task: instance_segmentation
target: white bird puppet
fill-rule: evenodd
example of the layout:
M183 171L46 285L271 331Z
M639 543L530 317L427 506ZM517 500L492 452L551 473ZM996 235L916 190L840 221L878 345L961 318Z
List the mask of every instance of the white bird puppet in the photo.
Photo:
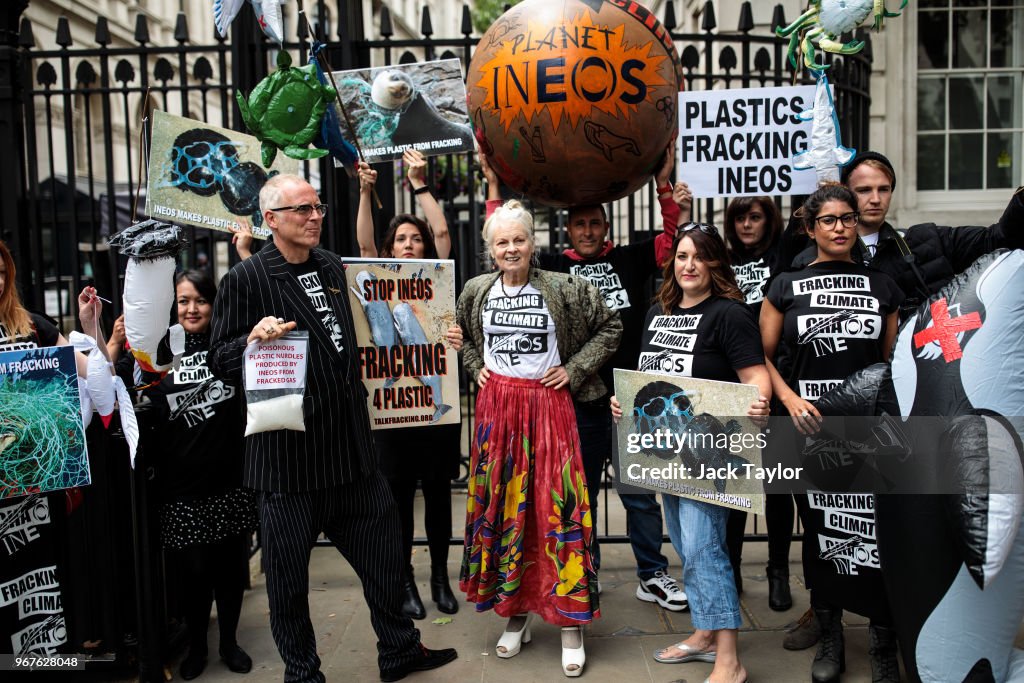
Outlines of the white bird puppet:
M73 330L69 336L69 342L77 351L86 355L88 360L87 379L79 378L79 382L83 417L83 426L87 428L91 421L93 408L100 414L104 427L108 427L116 404L119 410L121 428L129 445L131 462L133 468L139 439L139 430L130 394L122 379L112 373L112 365L95 338Z
M126 336L130 350L140 366L147 372L161 374L174 367L184 351L185 334L180 324L168 326L175 297L173 281L177 255L186 243L180 227L154 220L147 220L130 226L110 238L110 245L118 248L121 253L129 257L126 273L123 298Z
M283 43L283 24L281 7L285 0L248 0L253 8L261 28L266 35L277 43ZM226 37L230 24L238 14L246 0L213 0L213 11L215 24L220 35Z

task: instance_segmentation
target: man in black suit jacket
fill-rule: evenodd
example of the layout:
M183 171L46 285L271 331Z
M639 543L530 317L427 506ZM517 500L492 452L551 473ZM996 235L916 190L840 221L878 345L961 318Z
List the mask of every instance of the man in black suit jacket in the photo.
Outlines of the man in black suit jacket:
M224 279L214 307L209 365L212 372L226 382L244 384L244 350L251 342L276 340L293 329L309 331L309 346L303 410L306 431L278 430L246 436L245 485L259 491L263 562L266 569L272 633L285 665L285 681L323 681L308 604L308 566L311 549L322 530L351 564L362 582L378 644L378 662L382 681L396 681L413 671L435 668L456 659L455 649L431 651L420 645L419 632L400 610L403 569L398 516L386 483L377 469L363 390L356 364L356 342L342 265L338 256L318 247L325 209L313 187L299 176L279 175L268 181L260 192L260 207L274 240L253 257L237 265Z

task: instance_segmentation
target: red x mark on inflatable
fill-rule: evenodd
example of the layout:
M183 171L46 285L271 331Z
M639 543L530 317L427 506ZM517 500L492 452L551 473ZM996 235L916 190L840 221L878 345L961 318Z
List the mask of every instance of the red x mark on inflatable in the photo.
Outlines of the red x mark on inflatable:
M982 324L979 312L974 312L955 318L950 318L946 297L931 304L932 326L915 334L913 338L916 349L934 341L938 341L946 363L961 359L963 352L956 338L957 334L969 330L981 328Z

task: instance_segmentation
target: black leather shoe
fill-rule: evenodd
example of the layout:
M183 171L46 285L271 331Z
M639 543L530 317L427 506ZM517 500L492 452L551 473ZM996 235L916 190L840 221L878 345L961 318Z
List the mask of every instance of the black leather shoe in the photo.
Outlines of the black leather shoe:
M401 610L404 615L417 620L425 619L426 613L425 608L419 595L411 569L405 579L403 586L403 599Z
M766 571L768 580L769 592L769 607L774 611L786 611L792 607L792 600L789 582L789 574L788 567L775 567L768 565Z
M248 654L236 644L220 647L220 656L230 671L237 673L247 673L251 671L252 665L252 661Z
M457 651L453 648L448 648L437 650L431 650L420 644L421 652L412 660L402 665L388 669L380 670L380 680L386 682L397 681L405 678L408 674L419 671L423 671L437 668L457 659Z
M196 678L201 675L205 668L207 661L207 653L195 651L190 649L189 653L180 665L179 673L184 680L191 680Z
M432 599L436 604L439 610L446 614L454 614L458 612L459 606L450 586L446 569L432 569L430 583Z

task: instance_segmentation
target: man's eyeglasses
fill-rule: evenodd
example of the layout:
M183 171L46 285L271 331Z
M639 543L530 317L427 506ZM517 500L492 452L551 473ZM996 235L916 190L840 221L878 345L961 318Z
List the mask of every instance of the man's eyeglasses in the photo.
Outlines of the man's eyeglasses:
M634 407L633 412L636 417L644 417L653 418L662 416L667 412L672 415L685 415L689 417L693 417L693 408L687 390L682 390L668 396L655 396L640 407Z
M856 227L859 222L859 213L851 212L841 216L829 215L823 215L815 218L815 222L820 226L829 229L833 229L838 221L845 227L850 228Z
M694 230L698 230L706 234L717 237L719 234L716 227L712 225L700 223L690 222L679 228L678 230L680 234Z
M296 213L305 218L308 218L314 209L322 216L326 216L328 205L324 204L318 204L314 205L308 204L302 204L300 205L288 206L269 209L272 211L291 211Z

